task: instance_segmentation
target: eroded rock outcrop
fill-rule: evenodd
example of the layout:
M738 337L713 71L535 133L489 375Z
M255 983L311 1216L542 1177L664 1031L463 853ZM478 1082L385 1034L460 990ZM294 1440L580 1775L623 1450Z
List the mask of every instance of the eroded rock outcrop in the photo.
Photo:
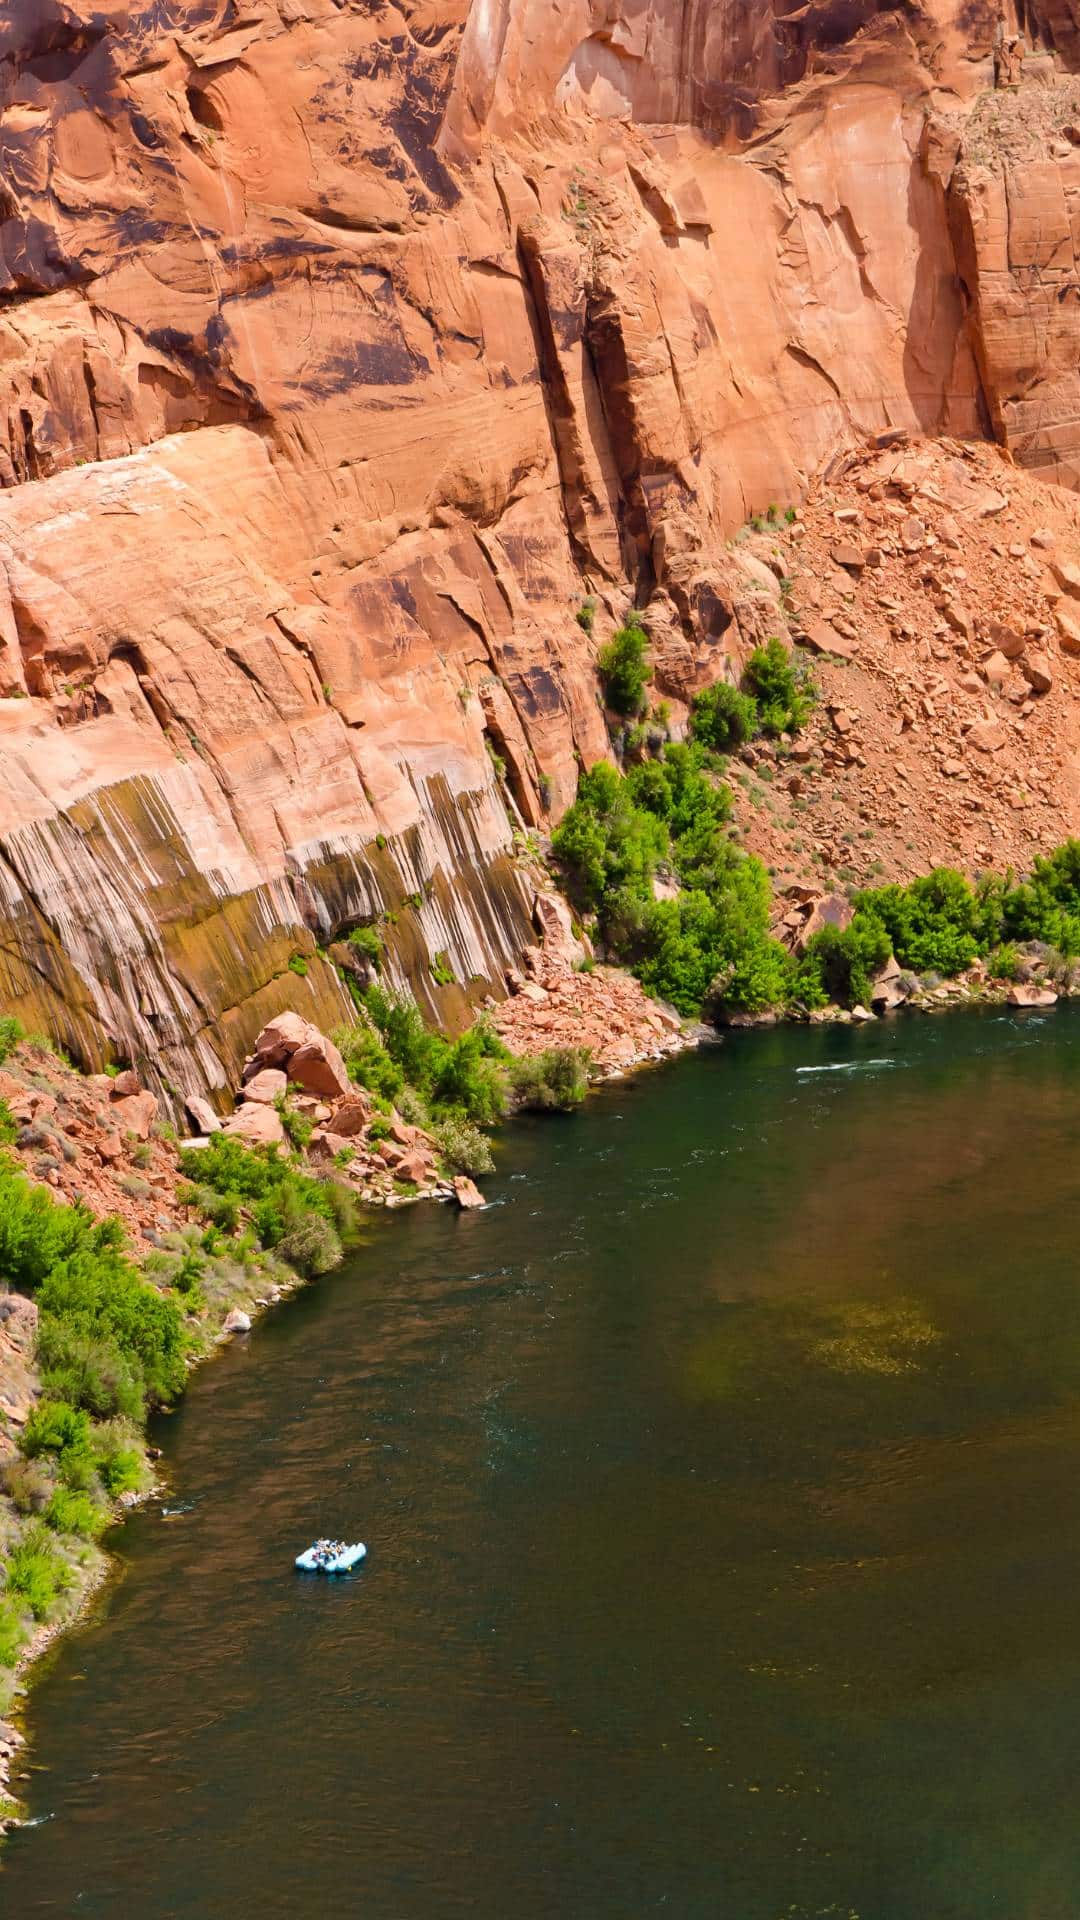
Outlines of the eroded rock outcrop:
M0 29L0 1000L54 1031L91 1066L117 1052L147 1067L170 1102L227 1094L259 1029L290 1005L329 1030L346 1005L325 950L356 926L384 918L388 972L451 1024L494 991L534 936L512 836L557 817L608 740L596 695L595 648L632 600L648 604L659 695L682 701L775 626L779 587L765 566L724 543L752 509L796 499L836 448L899 432L996 434L1034 467L1073 479L1076 400L1072 35L1065 17L1014 16L819 4L782 19L753 0L371 0L256 0L240 13L226 0L13 0ZM598 604L591 636L573 618L587 592Z

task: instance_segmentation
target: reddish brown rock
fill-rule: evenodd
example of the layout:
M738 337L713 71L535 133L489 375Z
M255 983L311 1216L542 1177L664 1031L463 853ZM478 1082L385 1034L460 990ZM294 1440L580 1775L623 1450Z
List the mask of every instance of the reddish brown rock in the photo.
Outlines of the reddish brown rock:
M1009 988L1006 998L1009 1005L1020 1008L1031 1008L1048 1007L1056 1004L1059 994L1052 988L1035 984L1015 983Z
M1059 644L1063 652L1073 656L1080 656L1080 610L1074 610L1068 602L1062 601L1055 609L1054 615Z
M198 1132L205 1137L221 1130L221 1120L208 1101L197 1095L190 1095L185 1102L187 1111Z
M349 1076L340 1052L325 1036L315 1033L291 1055L288 1064L288 1079L314 1095L333 1100L341 1098L351 1090Z
M118 1074L113 1078L109 1090L112 1100L118 1100L136 1095L143 1090L142 1085L137 1074L132 1069L126 1069Z
M284 1097L288 1082L288 1077L283 1069L267 1067L261 1069L244 1082L240 1095L244 1101L273 1105L277 1099Z
M1020 663L1024 677L1035 693L1042 694L1049 692L1053 684L1053 674L1048 655L1037 651L1028 653Z
M124 1131L134 1134L141 1141L147 1140L158 1111L158 1101L152 1092L144 1090L116 1100L111 1105L112 1115Z
M265 1068L282 1068L289 1062L296 1051L310 1039L312 1031L311 1024L297 1013L289 1011L279 1015L262 1029L256 1041L249 1073L245 1071L245 1080Z
M337 1135L350 1139L364 1132L371 1119L374 1109L368 1095L362 1090L354 1088L333 1110L332 1129Z
M476 1210L486 1208L487 1202L472 1180L466 1176L456 1176L452 1183L455 1198L459 1207L465 1210Z
M979 752L985 754L997 753L1003 749L1006 743L1005 729L997 722L985 719L976 722L970 729L966 737L968 742Z
M274 1108L260 1103L244 1103L223 1121L223 1132L236 1136L249 1145L277 1145L285 1141L285 1133L281 1118Z

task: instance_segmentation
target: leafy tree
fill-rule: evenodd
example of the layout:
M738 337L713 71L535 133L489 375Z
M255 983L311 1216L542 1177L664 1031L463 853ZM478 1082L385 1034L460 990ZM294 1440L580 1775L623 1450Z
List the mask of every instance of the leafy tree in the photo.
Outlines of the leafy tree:
M772 735L797 731L808 719L814 703L814 690L806 672L795 666L791 653L775 635L750 655L744 675L746 689L756 702L761 730Z
M726 753L740 746L752 738L758 727L758 712L756 699L727 682L719 681L695 695L691 704L691 731L695 740L720 753Z
M624 624L600 652L598 666L604 685L607 704L615 711L630 717L640 714L644 705L645 688L652 674L647 658L647 636L638 614L631 613Z

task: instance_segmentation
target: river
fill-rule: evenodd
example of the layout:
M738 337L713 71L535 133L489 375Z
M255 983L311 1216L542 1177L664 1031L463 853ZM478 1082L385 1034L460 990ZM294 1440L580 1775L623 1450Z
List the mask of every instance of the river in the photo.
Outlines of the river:
M1018 1020L996 1010L870 1028L757 1033L600 1092L584 1114L509 1129L484 1215L421 1206L378 1221L349 1267L293 1298L197 1376L179 1412L159 1424L169 1490L111 1537L120 1567L85 1625L51 1654L31 1697L27 1826L8 1840L0 1876L2 1914L266 1920L339 1911L373 1920L630 1920L652 1913L699 1920L1075 1920L1080 1900L1080 1283L1076 1235L1080 1163L1080 1010ZM293 1574L292 1555L317 1531L368 1539L366 1570L340 1584Z

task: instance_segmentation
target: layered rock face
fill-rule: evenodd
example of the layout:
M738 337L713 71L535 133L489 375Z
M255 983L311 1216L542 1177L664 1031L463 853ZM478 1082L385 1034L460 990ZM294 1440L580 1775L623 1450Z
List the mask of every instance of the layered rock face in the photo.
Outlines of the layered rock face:
M109 1051L150 1063L174 1095L230 1086L257 1031L286 1004L330 1027L345 1005L324 949L352 927L386 914L391 971L445 1020L459 1019L531 942L530 901L512 862L514 823L541 827L572 799L578 769L607 750L594 649L632 599L648 606L659 690L677 704L772 627L767 569L725 542L755 507L794 500L836 448L895 433L997 434L1019 459L1071 480L1077 393L1070 36L1056 20L1027 61L977 9L885 12L824 0L786 19L750 0L153 0L10 0L0 24L0 998L97 1066ZM573 618L589 592L599 604L592 637Z

